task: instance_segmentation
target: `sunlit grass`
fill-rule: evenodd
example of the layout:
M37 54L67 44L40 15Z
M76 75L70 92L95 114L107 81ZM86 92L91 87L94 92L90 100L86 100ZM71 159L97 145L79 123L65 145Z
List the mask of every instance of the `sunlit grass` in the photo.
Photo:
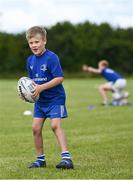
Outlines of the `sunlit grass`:
M73 79L71 80L65 80L64 84L67 94L67 105L69 114L69 118L63 121L63 127L67 135L69 145L69 149L72 155L75 167L75 169L73 170L60 171L56 170L55 166L60 160L60 150L51 129L49 119L46 123L43 130L45 145L45 151L47 159L47 168L37 169L31 170L27 169L27 164L31 162L36 158L34 147L31 128L32 120L32 116L23 116L23 112L26 110L32 110L33 106L32 104L25 103L18 98L16 87L17 81L15 80L0 80L0 179L97 179L95 178L104 179L133 179L133 106L113 107L102 107L100 104L101 99L97 90L98 85L104 80L100 79ZM132 79L128 79L128 90L132 93L133 86ZM87 106L94 105L94 109L90 110ZM133 103L133 97L131 96L129 100Z

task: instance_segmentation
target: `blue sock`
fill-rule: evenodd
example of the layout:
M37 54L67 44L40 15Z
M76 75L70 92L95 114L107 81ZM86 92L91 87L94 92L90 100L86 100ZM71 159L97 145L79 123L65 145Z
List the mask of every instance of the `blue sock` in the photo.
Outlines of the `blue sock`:
M70 155L69 151L65 151L61 153L62 159L71 159L71 155Z
M45 155L44 154L42 155L37 156L37 160L36 161L40 162L38 163L43 163L46 159L45 160Z

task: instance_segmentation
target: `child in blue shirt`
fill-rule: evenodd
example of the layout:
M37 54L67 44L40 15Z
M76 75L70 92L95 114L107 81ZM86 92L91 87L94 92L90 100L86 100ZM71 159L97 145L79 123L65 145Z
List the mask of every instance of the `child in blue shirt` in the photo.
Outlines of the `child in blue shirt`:
M28 75L37 85L33 95L34 98L39 95L39 99L35 102L34 109L34 115L32 127L33 134L35 147L36 148L37 158L34 162L29 165L29 168L33 168L46 167L46 160L43 145L42 129L45 121L49 117L51 121L51 127L57 139L61 149L61 154L62 158L61 163L57 164L56 168L61 169L73 169L73 163L70 154L67 147L67 142L66 137L63 130L61 126L61 119L67 117L67 112L65 104L66 97L64 89L62 83L64 79L62 70L58 56L53 52L45 48L47 40L46 37L46 30L39 26L34 26L27 30L26 34L26 38L28 42L30 48L33 54L27 58L27 65Z
M97 74L101 74L108 82L99 86L99 91L101 95L103 103L101 104L106 105L108 104L108 101L107 92L110 91L113 93L112 95L115 100L118 100L124 98L124 100L124 101L121 102L128 102L126 101L125 100L125 98L128 98L129 94L128 92L124 91L124 89L126 86L127 82L125 78L120 74L113 70L108 67L109 65L108 61L106 60L100 60L98 64L98 68L94 68L85 64L82 67L83 71Z

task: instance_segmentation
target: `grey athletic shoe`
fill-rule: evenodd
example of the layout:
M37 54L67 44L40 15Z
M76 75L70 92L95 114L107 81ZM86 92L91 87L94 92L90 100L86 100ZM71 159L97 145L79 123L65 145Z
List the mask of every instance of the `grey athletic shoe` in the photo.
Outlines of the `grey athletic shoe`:
M46 167L46 161L42 161L36 160L36 161L32 163L27 167L30 168L39 168Z
M57 165L56 166L57 169L73 169L74 167L73 163L71 159L62 159L60 163Z

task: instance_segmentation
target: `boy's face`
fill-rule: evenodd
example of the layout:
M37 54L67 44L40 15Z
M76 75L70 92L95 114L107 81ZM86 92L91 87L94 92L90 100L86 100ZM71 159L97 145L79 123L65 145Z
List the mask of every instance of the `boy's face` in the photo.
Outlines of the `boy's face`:
M99 69L102 69L106 67L101 63L98 64Z
M40 34L37 34L37 35L29 39L28 42L30 48L33 54L38 55L40 55L44 52L45 48L46 41L44 40Z

